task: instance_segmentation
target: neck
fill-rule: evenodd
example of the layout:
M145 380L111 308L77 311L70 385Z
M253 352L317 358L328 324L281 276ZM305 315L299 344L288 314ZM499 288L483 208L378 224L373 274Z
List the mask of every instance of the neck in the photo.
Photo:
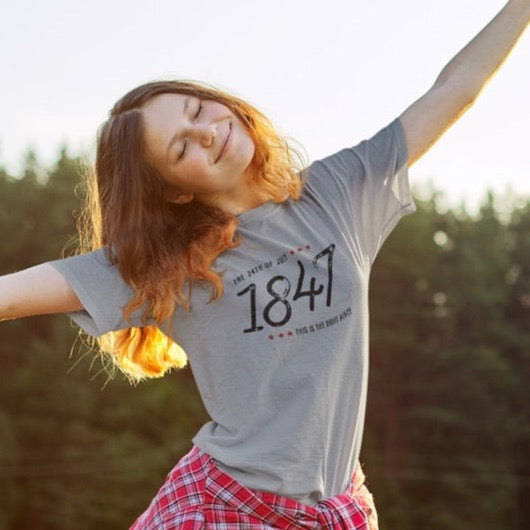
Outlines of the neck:
M258 196L255 192L251 190L249 185L245 183L244 185L240 185L235 189L225 193L218 195L214 197L210 196L207 198L196 197L196 199L209 205L217 207L234 216L258 207L268 201L262 197Z
M210 204L212 204L233 215L238 215L244 212L251 210L260 206L267 201L251 195L243 195L239 197L228 196L222 197Z

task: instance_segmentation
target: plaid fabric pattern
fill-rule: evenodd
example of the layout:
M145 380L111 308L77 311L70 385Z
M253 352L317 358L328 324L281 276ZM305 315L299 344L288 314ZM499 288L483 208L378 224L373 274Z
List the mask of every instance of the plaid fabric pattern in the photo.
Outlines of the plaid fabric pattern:
M377 516L371 495L364 485L364 476L359 465L345 492L312 506L305 505L289 498L267 492L257 491L246 488L218 468L213 459L195 446L175 467L169 474L166 481L146 511L136 521L129 530L168 530L172 529L191 530L213 529L220 530L306 530L331 529L378 530Z

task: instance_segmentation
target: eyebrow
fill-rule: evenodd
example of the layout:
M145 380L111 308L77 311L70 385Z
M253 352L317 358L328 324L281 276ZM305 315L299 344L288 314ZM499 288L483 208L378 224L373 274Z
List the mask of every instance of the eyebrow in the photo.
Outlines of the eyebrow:
M170 151L173 146L178 140L180 136L180 132L181 131L177 130L170 140L166 149L166 157L168 156ZM188 109L190 104L191 99L189 95L185 100L183 108L183 113L182 115L184 116L188 113Z

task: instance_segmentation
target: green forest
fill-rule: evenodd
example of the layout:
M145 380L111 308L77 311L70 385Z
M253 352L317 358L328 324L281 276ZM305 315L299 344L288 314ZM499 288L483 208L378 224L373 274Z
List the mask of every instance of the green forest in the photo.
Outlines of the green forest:
M514 200L509 212L498 213L491 193L484 201L478 214L470 215L463 207L440 211L436 192L427 200L417 200L418 212L404 219L389 238L376 261L371 278L371 363L367 418L361 459L376 501L382 530L526 530L530 523L530 398L530 201ZM111 380L68 318L61 314L0 323L0 357L3 369L0 391L0 530L126 529L147 506L170 469L191 446L191 437L207 418L188 369L133 386L119 375ZM16 178L0 167L0 231L4 234L0 262L0 275L73 253L76 245L75 215L80 209L82 161L62 150L52 168L44 168L30 151L22 174Z

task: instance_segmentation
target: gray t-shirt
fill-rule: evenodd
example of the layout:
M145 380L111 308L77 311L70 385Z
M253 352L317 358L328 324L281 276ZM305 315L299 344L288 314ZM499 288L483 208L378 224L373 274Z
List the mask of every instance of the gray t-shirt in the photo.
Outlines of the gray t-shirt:
M401 217L415 209L408 186L406 143L401 123L397 119L368 140L310 165L300 200L266 204L240 215L238 231L244 243L218 257L213 268L224 273L225 293L220 301L208 304L209 287L198 284L193 289L190 314L178 308L173 316L173 337L185 350L205 406L212 419L196 435L193 442L216 459L219 466L247 487L274 492L311 504L341 492L347 485L359 456L364 422L368 367L368 283L371 265L381 245ZM101 250L51 263L67 278L86 310L69 315L89 333L96 335L128 326L121 312L132 293Z

